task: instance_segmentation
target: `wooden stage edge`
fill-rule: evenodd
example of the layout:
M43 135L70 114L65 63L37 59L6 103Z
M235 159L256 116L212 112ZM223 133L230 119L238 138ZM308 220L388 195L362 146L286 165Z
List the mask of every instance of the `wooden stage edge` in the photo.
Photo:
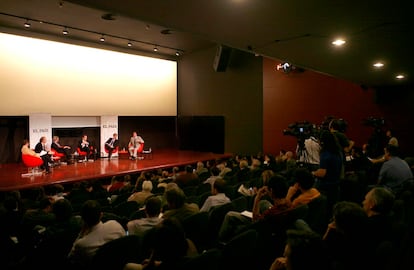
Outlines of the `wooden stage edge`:
M152 157L148 156L141 160L131 160L126 157L113 158L109 161L108 158L100 158L95 161L84 162L57 166L51 169L51 173L32 176L22 176L29 171L22 163L8 164L0 164L0 191L10 191L50 185L58 183L63 184L67 184L72 182L107 178L129 174L136 174L144 171L164 168L169 169L175 166L184 166L190 164L195 164L199 161L206 161L232 157L232 154L228 153L220 154L208 152L200 152L170 149L161 150L153 150Z

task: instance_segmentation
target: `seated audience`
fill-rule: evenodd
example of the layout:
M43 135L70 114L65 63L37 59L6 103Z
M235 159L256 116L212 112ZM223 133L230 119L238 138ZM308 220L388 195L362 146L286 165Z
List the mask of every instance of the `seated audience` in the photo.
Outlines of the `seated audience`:
M154 227L161 222L160 214L161 210L161 201L159 197L155 196L148 198L144 208L146 217L144 218L132 220L127 223L127 226L129 235L136 235L143 236L150 229Z
M382 185L390 188L393 192L398 193L402 191L404 187L413 181L413 174L407 162L398 157L398 147L388 144L384 150L384 157L385 161L382 165L379 174L378 185Z
M197 174L193 172L193 169L191 165L187 165L186 167L185 165L185 171L176 176L175 180L174 180L177 185L181 188L187 187L190 186L195 186L199 184L199 179Z
M290 209L290 203L286 199L288 187L286 179L280 175L275 175L269 179L268 186L264 186L259 189L255 197L252 213L252 218L247 217L236 211L230 211L226 214L219 231L219 240L225 242L230 239L240 230L253 222L280 214L280 213ZM270 196L273 199L271 204L268 200L264 201L265 207L262 206L262 199L266 196ZM264 209L262 208L268 209L261 213L260 209Z
M370 268L368 263L372 256L367 256L371 251L368 244L367 215L362 207L354 202L341 201L336 203L333 209L333 220L328 226L323 238L324 242L327 246L327 250L326 259L329 260L334 267L333 269L370 269Z
M100 204L94 200L88 200L83 205L80 213L83 223L81 230L77 238L74 242L71 250L68 255L70 263L76 267L85 268L87 269L90 265L92 259L99 247L112 240L122 237L127 234L121 224L114 220L110 220L104 223L101 221L102 213Z
M270 270L296 270L309 269L328 270L329 269L328 261L325 256L326 252L326 249L322 241L321 236L312 231L304 230L287 230L287 240L283 256L275 259L270 268Z
M203 184L207 184L208 182L212 187L213 185L217 178L218 179L224 179L219 175L220 173L220 169L216 167L214 167L210 169L211 176L206 179L203 183Z
M230 199L226 196L225 191L225 181L222 179L216 179L213 184L212 187L212 192L211 190L212 195L207 198L200 210L201 212L203 211L208 212L212 207L224 204L230 202Z
M296 207L299 205L308 203L319 196L320 196L320 192L315 188L313 187L315 183L313 176L309 170L305 168L296 169L294 174L295 184L289 188L286 198L291 204L291 207Z
M149 197L153 195L152 191L153 187L152 181L146 180L142 182L142 190L140 191L135 192L128 197L127 201L136 201L140 206L144 205L145 200Z
M167 187L164 193L165 198L167 203L167 210L164 212L162 217L166 219L173 217L177 219L181 222L186 218L194 214L199 212L199 208L197 204L193 203L186 203L185 201L186 197L182 189L176 185L175 186L170 183Z

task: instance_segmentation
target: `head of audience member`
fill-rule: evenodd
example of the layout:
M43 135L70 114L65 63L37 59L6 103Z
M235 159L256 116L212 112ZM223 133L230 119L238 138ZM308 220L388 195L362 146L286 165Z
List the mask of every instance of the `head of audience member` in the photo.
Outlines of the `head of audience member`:
M288 270L315 269L328 269L328 261L326 258L326 254L325 247L322 240L320 235L312 231L308 230L287 230L287 240L284 253L285 261L285 269Z
M213 167L212 167L210 171L211 175L213 176L217 176L219 175L221 171L220 170L217 166Z
M224 179L223 179L220 178L215 180L212 186L212 192L210 192L214 195L221 193L225 193L226 185L226 183Z
M376 215L389 215L392 211L394 206L395 198L394 194L388 189L384 187L375 187L368 191L362 204L365 211L369 217Z
M185 194L181 188L176 185L177 186L173 186L169 185L172 183L168 183L164 195L168 205L168 209L178 209L182 207L183 207L186 198Z
M269 169L270 170L265 170L262 172L261 177L263 182L263 186L267 186L270 178L274 175L274 171Z
M394 157L398 156L399 152L399 147L391 144L387 144L387 145L384 150L384 156L385 160L388 160Z
M146 200L145 207L145 212L147 217L158 217L161 211L162 206L162 202L160 198L157 196L151 196Z
M196 170L198 171L204 168L204 163L202 161L198 161L196 166Z
M288 184L286 178L278 174L277 174L275 175L274 175L269 179L267 187L270 194L269 195L275 200L279 199L283 199L286 197L288 189Z
M252 161L251 168L250 166L251 170L253 170L260 169L261 165L261 161L259 159L255 158L253 158Z
M315 180L313 176L310 171L306 168L299 168L295 170L294 174L296 183L298 183L298 186L301 191L302 192L306 191L310 189L314 186L315 182Z
M248 163L247 159L244 159L240 160L239 164L239 168L242 170L244 169L248 169L249 164Z
M72 217L73 209L71 204L70 201L64 198L64 199L57 200L57 201L53 203L52 210L52 211L55 215L56 219L56 221L61 222L68 221Z
M53 199L47 196L44 196L39 202L39 209L43 210L45 212L52 212Z
M191 165L186 165L185 168L185 172L188 173L193 173L193 169Z
M80 215L84 223L84 227L91 228L96 225L101 221L102 215L102 211L101 206L99 202L95 200L88 200L83 203L83 204L81 208Z
M151 192L153 188L153 186L152 182L148 180L144 180L142 184L142 191L147 192Z
M344 235L349 240L361 238L366 233L367 215L362 207L358 204L354 202L344 201L340 201L334 205L333 210L333 221L335 224L336 231Z
M173 218L169 218L167 219L163 219L161 223L154 227L154 229L150 231L148 237L147 237L152 249L152 255L149 263L150 265L156 261L160 261L164 265L173 266L177 264L187 254L188 244L185 234L184 230L181 224L177 219Z

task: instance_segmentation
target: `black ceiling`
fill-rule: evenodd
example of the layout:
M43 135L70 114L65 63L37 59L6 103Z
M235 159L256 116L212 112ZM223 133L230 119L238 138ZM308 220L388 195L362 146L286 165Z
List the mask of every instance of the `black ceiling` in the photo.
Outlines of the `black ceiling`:
M186 54L221 44L262 56L289 62L298 67L323 73L370 87L401 86L411 86L413 82L414 66L411 53L414 44L413 33L414 25L412 4L409 0L395 1L317 0L309 1L291 0L287 1L275 0L206 0L202 1L188 0L179 1L155 0L73 0L69 1L47 0L1 0L0 5L0 31L47 38L73 43L92 43L99 48L108 46L135 53L153 54L154 47L158 48L158 54L175 60L175 53ZM330 43L339 36L347 42L341 47L335 47ZM23 25L27 18L31 24L30 29L25 29ZM381 68L374 68L373 64L380 61L385 65ZM62 31L65 26L70 34L63 36ZM105 38L105 43L98 41L103 34ZM404 79L395 79L398 74L404 75ZM132 43L133 47L126 47L128 41Z

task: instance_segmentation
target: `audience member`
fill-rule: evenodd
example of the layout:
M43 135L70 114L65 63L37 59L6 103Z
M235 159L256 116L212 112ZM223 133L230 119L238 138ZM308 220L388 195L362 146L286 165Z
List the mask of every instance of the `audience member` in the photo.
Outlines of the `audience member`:
M122 237L127 234L121 224L114 220L110 220L104 223L101 221L102 215L101 205L95 200L88 200L83 205L81 209L81 216L83 223L81 230L77 238L74 242L71 250L68 255L68 257L72 265L76 267L86 268L87 269L90 264L92 259L99 247L112 240Z
M389 129L387 129L386 134L386 136L388 140L388 144L391 145L396 146L394 147L399 147L398 140L394 135L394 134L393 130Z
M207 184L207 183L213 186L214 182L218 179L224 179L219 175L220 173L220 169L216 167L214 167L210 169L211 176L206 179L203 183L203 184Z
M218 237L220 241L226 242L227 241L243 228L250 224L259 220L271 217L289 209L290 209L290 204L286 199L288 188L287 180L282 175L275 175L269 179L268 186L264 186L259 189L255 197L252 213L252 218L247 217L239 212L233 211L229 211L226 215L220 228ZM271 204L268 200L264 201L265 207L261 206L261 200L266 196L269 196L273 199ZM267 209L263 213L259 210L263 208Z
M140 206L143 205L144 205L145 200L149 197L153 195L152 191L153 187L152 181L146 180L142 182L142 190L140 191L135 192L128 197L127 201L136 201Z
M205 173L208 173L208 169L205 167L203 162L202 161L198 161L196 165L195 173L199 176Z
M292 208L296 207L300 205L308 203L314 199L320 196L320 192L314 187L315 180L310 172L307 168L297 168L294 173L294 178L296 182L293 186L289 187L288 194L287 192L286 200L290 202Z
M221 179L216 179L212 185L212 192L211 190L212 195L207 198L200 210L200 212L204 212L202 211L209 212L212 207L224 204L230 202L230 199L226 196L225 191L225 186L226 182L223 179L219 178Z
M328 226L323 239L327 246L327 253L326 259L329 260L334 269L356 269L361 270L370 269L369 262L372 257L366 255L370 253L368 242L367 215L362 207L356 203L352 202L342 201L337 203L336 203L333 209L333 220Z
M185 202L186 197L183 191L180 187L175 184L175 186L170 183L167 187L164 193L165 198L167 203L168 210L164 212L162 217L166 219L173 217L177 219L181 222L186 218L194 214L199 212L199 208L197 204Z
M320 153L321 147L319 142L317 138L313 136L309 137L303 141L303 145L298 145L296 151L296 155L298 158L298 162L308 168L309 170L314 171L318 169L319 168L320 160Z
M185 165L185 171L176 176L175 180L174 180L177 185L181 188L184 188L190 186L197 186L199 183L199 179L197 174L193 172L193 169L191 165L187 165L186 167Z
M304 230L294 230L292 229L287 231L287 240L283 256L275 259L270 268L270 270L296 270L311 269L326 270L330 269L326 256L326 249L320 235L317 234L312 231Z
M185 262L187 258L198 254L195 246L193 242L186 238L184 230L179 221L174 218L168 218L170 219L165 219L151 230L148 233L147 239L151 253L148 259L144 260L143 264L131 263L127 263L123 269L128 270L155 269L180 269L180 266Z
M138 219L130 220L127 224L128 231L129 235L137 235L143 237L146 232L150 229L154 227L161 222L160 214L161 210L161 199L157 196L152 196L146 201L144 209L146 217Z
M378 185L382 185L388 187L396 193L400 192L405 188L403 187L413 181L413 174L411 170L406 161L402 160L398 155L398 147L388 144L384 150L385 154L384 157L385 161L382 165L379 174Z

